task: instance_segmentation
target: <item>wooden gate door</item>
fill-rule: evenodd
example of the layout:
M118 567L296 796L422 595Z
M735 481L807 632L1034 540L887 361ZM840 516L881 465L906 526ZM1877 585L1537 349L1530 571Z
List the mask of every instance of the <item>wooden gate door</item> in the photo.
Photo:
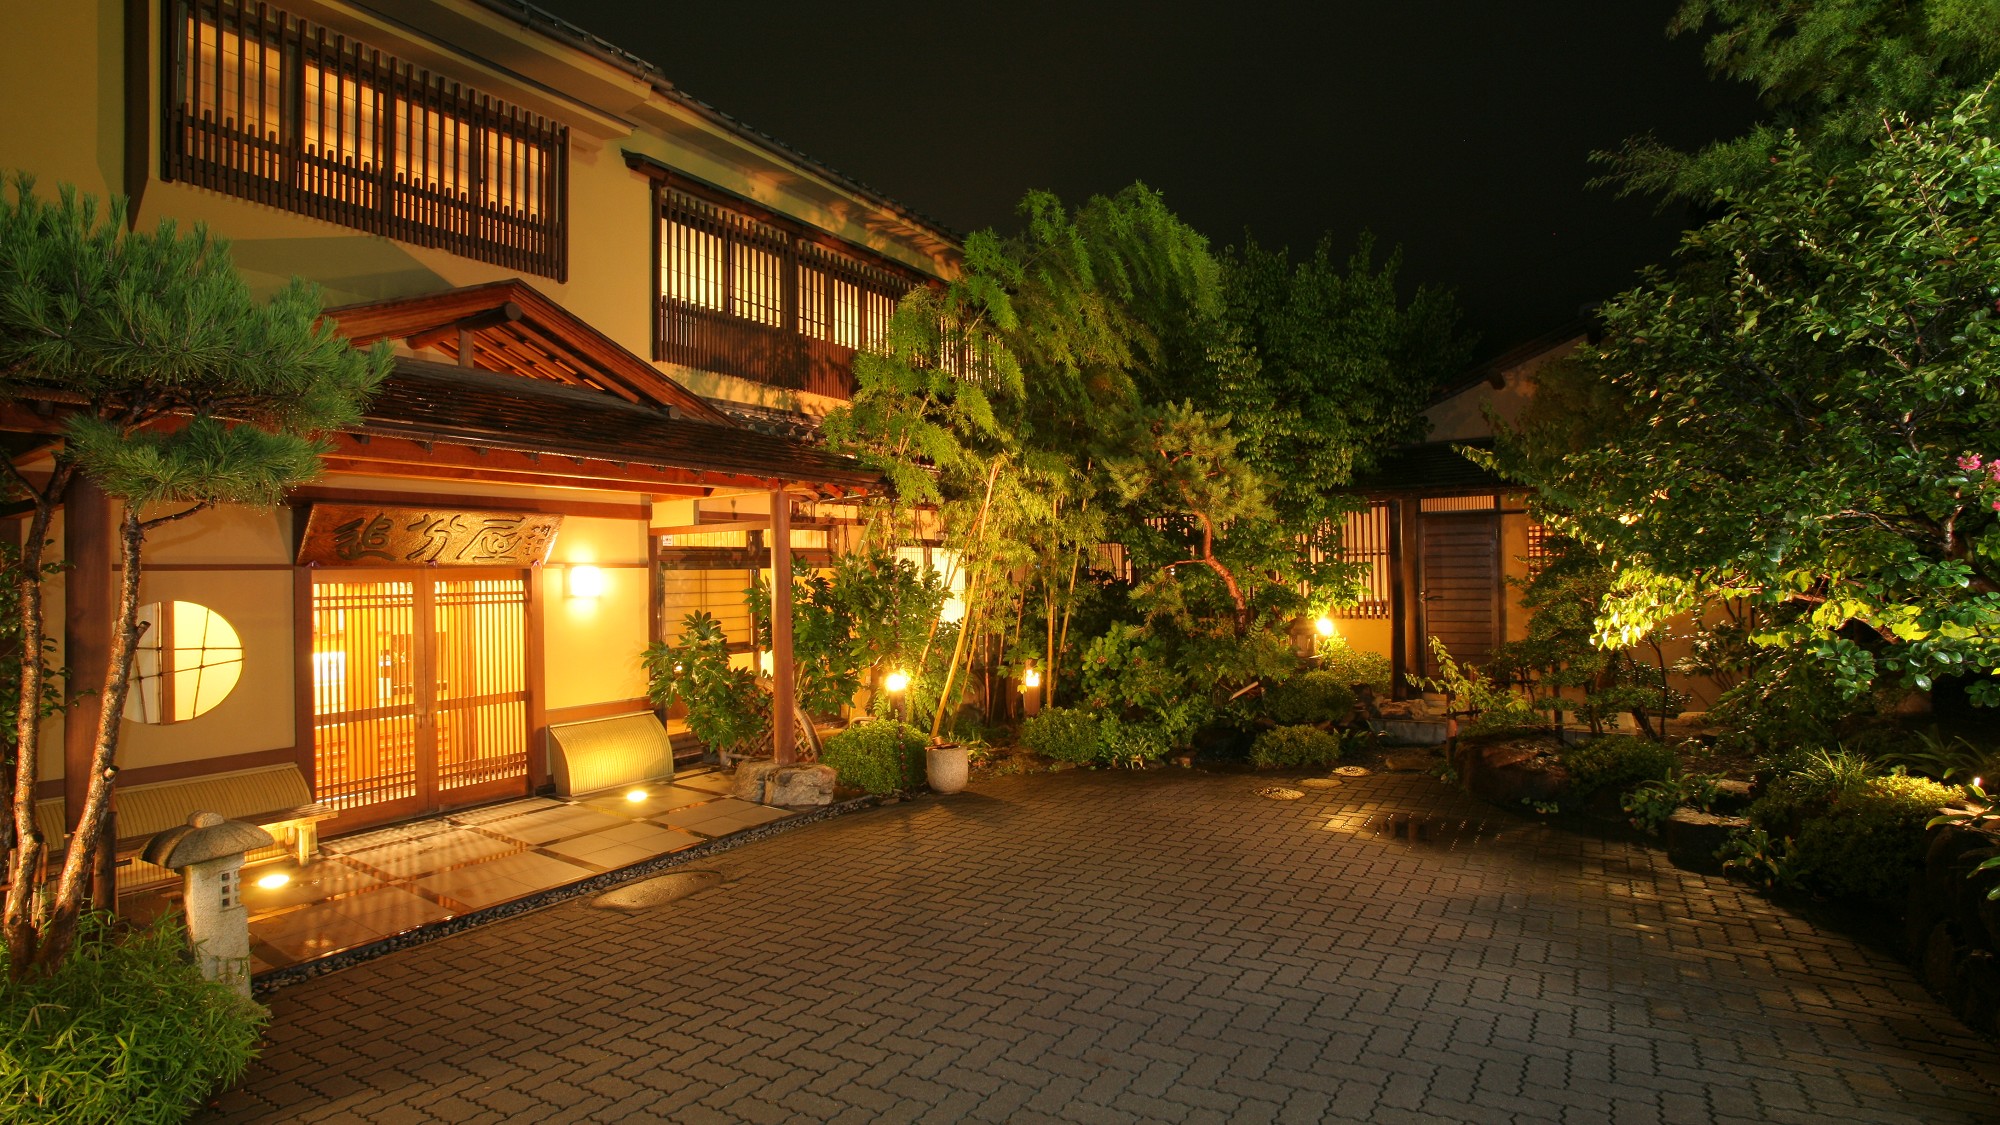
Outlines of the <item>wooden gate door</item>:
M340 813L329 829L341 831L527 792L526 577L522 572L402 571L332 572L313 573L312 640L316 797Z
M1424 651L1421 662L1428 675L1436 672L1435 660L1429 650L1428 637L1438 637L1460 665L1486 665L1499 641L1500 608L1502 593L1498 513L1488 512L1423 513L1420 517Z

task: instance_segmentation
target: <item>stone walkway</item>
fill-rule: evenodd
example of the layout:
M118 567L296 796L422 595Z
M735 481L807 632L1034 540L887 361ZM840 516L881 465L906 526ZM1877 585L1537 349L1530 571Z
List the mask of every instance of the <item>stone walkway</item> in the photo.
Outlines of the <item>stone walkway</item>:
M1465 800L1426 776L1370 776L1286 802L1256 796L1260 778L1174 772L1023 777L812 826L704 861L723 881L698 895L635 913L571 903L371 962L274 994L271 1043L241 1089L226 1094L208 1120L417 1122L720 1121L1621 1122L1991 1122L2000 1119L2000 1055L1929 999L1903 965L1715 879L1679 872L1642 847L1572 835Z

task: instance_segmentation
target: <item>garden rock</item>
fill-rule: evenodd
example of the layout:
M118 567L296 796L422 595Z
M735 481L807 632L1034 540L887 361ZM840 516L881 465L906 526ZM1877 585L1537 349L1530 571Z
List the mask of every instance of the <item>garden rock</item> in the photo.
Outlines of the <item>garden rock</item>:
M1554 801L1568 783L1569 777L1556 755L1540 748L1512 743L1497 743L1462 748L1456 762L1466 788L1477 797L1505 806Z
M1711 811L1732 815L1740 813L1753 802L1754 783L1744 780L1722 779L1715 782L1715 796Z
M1684 870L1715 874L1722 873L1722 860L1716 855L1734 831L1747 825L1744 818L1704 812L1690 808L1681 808L1668 817L1662 828L1670 861L1676 866Z
M1953 934L1949 921L1942 921L1933 926L1922 950L1922 973L1926 984L1934 993L1948 998L1953 996L1957 964L1964 950Z
M1383 722L1383 737L1390 743L1419 746L1443 745L1449 738L1448 722L1440 721L1404 720L1391 719Z
M740 799L764 804L767 786L773 773L779 768L773 759L768 758L740 759L735 770L735 796Z
M776 769L770 773L768 798L764 803L782 806L820 806L830 804L833 798L836 781L836 772L833 767L824 765L796 765Z

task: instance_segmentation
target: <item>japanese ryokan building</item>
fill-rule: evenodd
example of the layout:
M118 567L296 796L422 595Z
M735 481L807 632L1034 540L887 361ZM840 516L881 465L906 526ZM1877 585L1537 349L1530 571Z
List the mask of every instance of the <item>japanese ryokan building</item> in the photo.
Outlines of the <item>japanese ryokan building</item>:
M698 605L718 614L743 661L758 659L743 593L760 572L823 560L852 524L851 498L877 483L854 463L819 450L811 420L850 393L852 354L879 335L899 295L953 269L955 236L906 208L676 90L654 67L540 10L507 0L113 0L98 4L17 4L9 28L21 48L0 72L0 167L99 196L129 196L136 227L201 223L231 243L235 264L260 295L298 274L321 285L337 329L359 345L392 341L396 367L359 426L334 438L324 477L278 510L212 509L151 534L142 591L147 624L120 750L118 836L181 823L192 783L260 808L316 803L330 833L528 793L551 785L550 727L649 710L639 653ZM75 684L102 682L112 608L112 504L87 484L66 495L56 545L69 564L49 603ZM42 758L43 831L56 838L81 803L95 701L83 697L48 728ZM15 402L0 417L0 438L25 469L47 459L60 409Z
M152 533L141 594L148 627L122 737L118 835L157 831L184 819L194 798L262 808L314 804L332 833L522 795L554 784L550 728L650 710L638 654L698 606L720 617L742 661L759 660L743 590L839 550L869 475L816 447L813 420L850 393L852 355L878 337L899 295L954 269L955 237L931 221L678 91L653 66L519 0L110 0L104 3L18 5L9 28L20 45L0 76L0 168L131 200L135 226L202 223L231 242L236 265L259 293L299 274L323 286L336 328L360 345L392 341L396 367L359 427L334 437L324 477L277 510L212 509ZM1438 400L1433 443L1399 454L1348 527L1346 556L1371 566L1371 593L1340 622L1351 643L1393 655L1398 672L1424 669L1427 634L1476 661L1523 625L1503 578L1526 567L1534 535L1519 498L1451 452L1450 443L1482 436L1482 402L1527 394L1535 364L1575 343L1571 333L1499 360ZM112 611L112 505L86 484L68 494L55 535L69 565L49 603L76 684L101 683ZM40 781L44 832L58 838L81 802L95 716L87 695L47 729ZM25 469L46 458L59 412L19 402L0 411L0 438ZM778 637L772 663L789 668L788 638Z

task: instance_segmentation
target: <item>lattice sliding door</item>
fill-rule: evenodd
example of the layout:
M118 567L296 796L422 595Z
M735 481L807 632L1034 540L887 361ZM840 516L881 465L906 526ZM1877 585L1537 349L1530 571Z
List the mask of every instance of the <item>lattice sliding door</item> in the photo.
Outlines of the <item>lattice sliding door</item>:
M406 579L322 580L315 574L312 604L312 645L316 797L342 813L363 807L384 806L387 811L414 811L422 807L419 743L427 733L421 730L418 688L423 681L416 611L416 583Z
M426 571L313 576L312 631L316 796L340 812L337 828L346 829L525 792L528 756L527 578L518 572Z
M468 796L458 791L488 783L516 781L525 776L527 765L527 693L524 638L527 595L525 579L516 577L440 577L434 587L437 783L442 804L461 804Z

